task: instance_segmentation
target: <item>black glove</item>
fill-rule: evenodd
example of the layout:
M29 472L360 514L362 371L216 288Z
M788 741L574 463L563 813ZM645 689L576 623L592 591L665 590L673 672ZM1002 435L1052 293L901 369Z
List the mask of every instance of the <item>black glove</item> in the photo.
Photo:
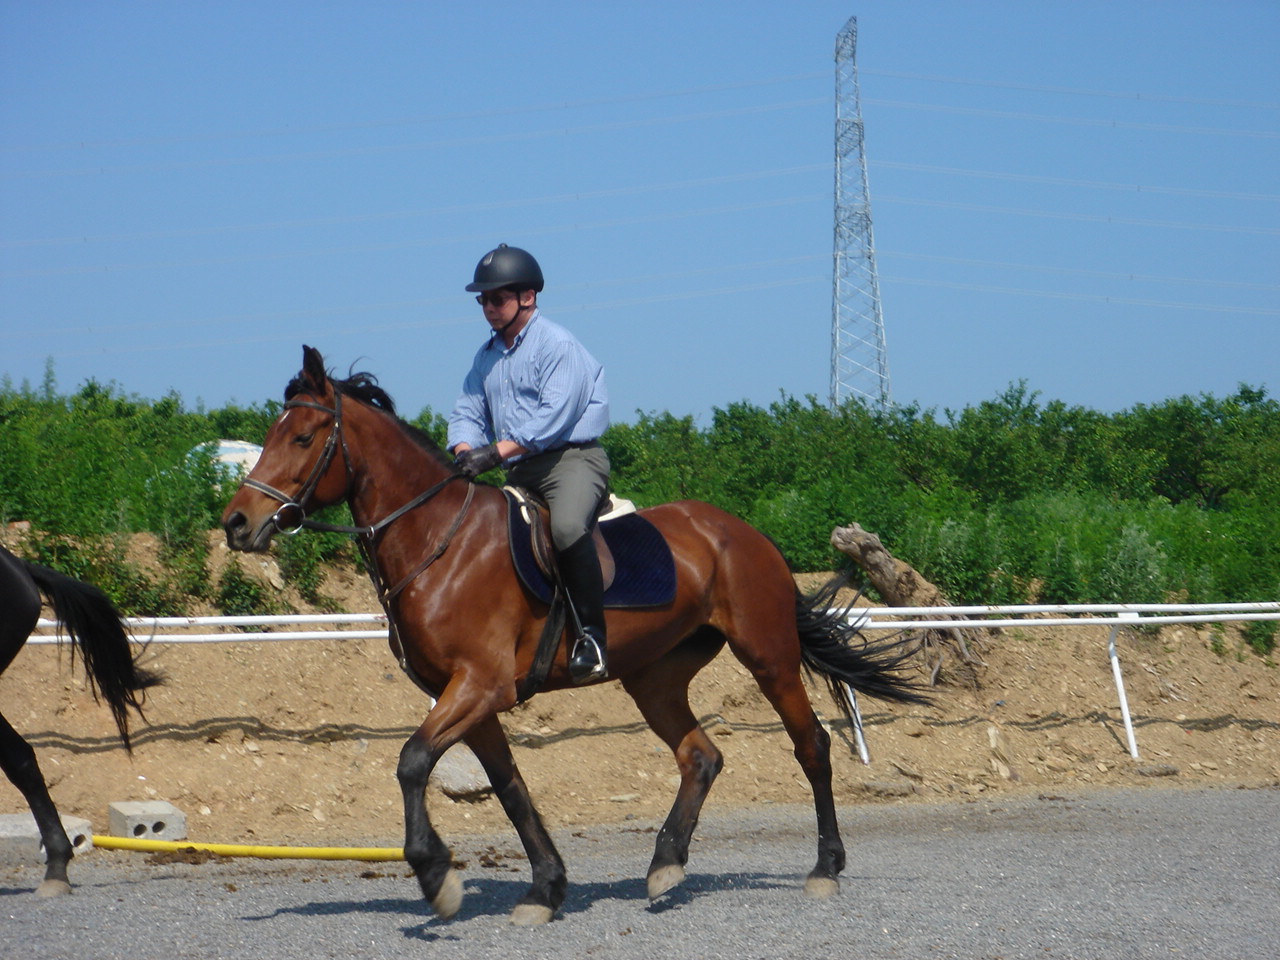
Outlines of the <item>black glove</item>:
M502 458L497 449L496 444L489 444L483 447L469 449L458 455L456 459L457 465L461 473L469 479L474 479L478 476L502 464Z

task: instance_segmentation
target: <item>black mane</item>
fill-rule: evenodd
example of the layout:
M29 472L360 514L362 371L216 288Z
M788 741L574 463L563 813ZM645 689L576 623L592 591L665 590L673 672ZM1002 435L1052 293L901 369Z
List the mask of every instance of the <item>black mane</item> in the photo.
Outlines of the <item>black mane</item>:
M339 393L385 412L392 417L407 435L451 469L456 469L456 464L444 452L429 434L398 416L393 399L378 383L377 377L370 372L352 372L346 379L337 379L329 375L330 384ZM292 379L285 388L284 397L286 402L299 393L310 389L310 385L300 373Z
M396 416L395 404L390 395L378 385L377 376L367 372L353 372L346 379L340 380L329 375L330 383L338 392L385 411L392 416ZM310 387L307 382L301 374L293 378L285 388L284 398L287 401Z

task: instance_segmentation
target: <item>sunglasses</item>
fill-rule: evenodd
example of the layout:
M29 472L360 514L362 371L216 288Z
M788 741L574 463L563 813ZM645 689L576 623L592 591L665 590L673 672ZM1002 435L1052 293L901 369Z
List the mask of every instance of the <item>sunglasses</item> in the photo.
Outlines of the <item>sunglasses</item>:
M476 302L481 305L492 304L496 306L501 307L505 305L512 300L518 299L518 295L510 291L499 290L480 294L475 297Z

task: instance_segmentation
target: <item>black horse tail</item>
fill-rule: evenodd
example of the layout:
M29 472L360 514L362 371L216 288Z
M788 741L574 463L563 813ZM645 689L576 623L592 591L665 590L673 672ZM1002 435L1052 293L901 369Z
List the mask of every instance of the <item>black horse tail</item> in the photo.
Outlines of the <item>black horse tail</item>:
M882 641L868 641L849 620L851 605L841 608L832 607L837 591L849 585L850 574L838 575L815 592L807 595L796 590L796 614L803 663L807 669L824 677L833 698L851 721L853 706L845 684L854 690L885 701L926 705L933 701L921 692L921 685L903 676L900 671L916 651L914 640L900 637Z
M105 699L111 711L124 746L131 751L129 728L129 709L143 718L144 691L163 682L162 676L139 665L130 648L129 637L119 612L99 588L43 566L27 563L27 569L33 580L49 600L73 645L81 654L95 699Z

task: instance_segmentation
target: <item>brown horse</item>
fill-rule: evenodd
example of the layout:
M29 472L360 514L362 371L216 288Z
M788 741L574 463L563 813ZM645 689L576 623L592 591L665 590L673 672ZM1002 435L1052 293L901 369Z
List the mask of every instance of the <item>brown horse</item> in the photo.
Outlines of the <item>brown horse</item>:
M0 547L0 674L10 665L36 626L41 608L41 593L48 598L76 650L81 654L92 691L107 701L126 749L130 747L129 710L141 715L144 690L161 682L159 675L137 665L121 616L101 590L49 568L26 562ZM46 853L46 875L37 892L39 896L57 896L71 892L67 870L74 851L30 746L0 713L0 767L25 798L38 827Z
M437 701L401 751L397 772L405 805L405 855L435 912L446 919L458 911L463 893L448 850L430 822L424 798L429 776L444 751L460 740L474 750L532 862L532 885L512 914L514 923L530 924L550 921L566 896L565 869L517 769L497 714L516 706L550 608L526 591L514 570L507 539L506 498L496 487L468 482L430 439L395 416L393 403L372 376L360 372L340 381L329 377L319 352L304 346L304 368L286 387L284 409L267 434L260 460L223 514L228 543L235 550L264 551L278 529L313 524L305 514L344 500L349 506L374 578L392 620L391 646L405 671ZM656 899L680 882L699 813L723 759L689 707L690 680L727 644L779 714L813 792L818 826L818 859L804 886L807 894L821 898L835 893L845 861L831 785L830 738L812 710L801 667L822 673L847 711L849 703L841 684L889 701L925 701L896 671L907 654L897 643L864 644L842 617L827 613L831 592L803 598L777 546L755 529L709 504L686 500L641 511L663 534L675 557L675 600L659 607L608 611L609 669L638 706L649 726L674 752L681 778L674 804L658 836L648 875L648 896ZM566 650L559 649L543 689L570 687Z

